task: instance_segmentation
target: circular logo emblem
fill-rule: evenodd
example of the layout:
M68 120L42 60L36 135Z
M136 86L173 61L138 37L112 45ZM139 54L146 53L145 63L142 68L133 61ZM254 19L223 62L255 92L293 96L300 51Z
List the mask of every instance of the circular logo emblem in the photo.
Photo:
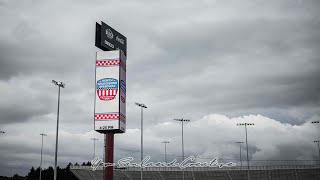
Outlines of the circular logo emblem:
M107 101L112 100L116 97L118 90L118 80L113 78L106 78L98 80L96 84L97 94L100 100Z
M106 32L107 37L111 39L113 39L113 34L111 30L109 29L107 29Z

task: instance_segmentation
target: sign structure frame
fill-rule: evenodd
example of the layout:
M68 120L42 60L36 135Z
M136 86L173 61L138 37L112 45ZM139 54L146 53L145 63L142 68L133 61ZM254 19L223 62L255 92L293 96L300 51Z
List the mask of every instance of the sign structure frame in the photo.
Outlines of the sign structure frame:
M100 133L106 134L111 132L114 133L125 133L126 129L126 57L122 50L116 50L114 51L102 51L96 53L95 70L95 90L94 113L94 130Z
M102 21L101 22L101 26L100 24L96 22L95 42L95 46L103 50L104 51L108 51L117 50L119 49L123 51L125 56L127 56L127 38L123 35Z

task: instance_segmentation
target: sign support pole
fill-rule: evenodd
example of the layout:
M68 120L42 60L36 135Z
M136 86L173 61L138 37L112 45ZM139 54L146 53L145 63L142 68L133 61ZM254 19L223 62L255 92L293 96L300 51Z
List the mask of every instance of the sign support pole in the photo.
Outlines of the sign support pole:
M107 132L105 135L105 163L110 163L111 165L114 161L114 132ZM104 180L113 180L113 166L108 166L110 167L104 167Z
M105 153L107 152L105 151L106 147L106 134L104 134L104 139L103 144L104 142L103 155L103 160L105 163L106 157L105 159L106 155ZM103 167L103 180L106 178L105 175L106 177L105 172L105 167Z

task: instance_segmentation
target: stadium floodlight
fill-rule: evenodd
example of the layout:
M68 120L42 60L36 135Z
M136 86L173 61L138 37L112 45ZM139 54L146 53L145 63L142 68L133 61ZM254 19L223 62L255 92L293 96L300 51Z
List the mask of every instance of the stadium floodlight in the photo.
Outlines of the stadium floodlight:
M182 119L175 119L173 120L182 122L182 161L184 161L184 137L183 139L184 135L183 130L183 126L184 122L190 122L190 120L181 118ZM183 170L183 180L184 180L184 168Z
M242 148L241 147L242 143L245 143L243 142L235 142L239 144L240 144L240 158L241 168L242 166L242 155L241 150Z
M141 107L141 180L143 180L143 170L142 166L143 156L143 108L147 108L147 106L145 104L141 103L139 103L135 102L136 105L140 107Z
M161 143L164 143L165 147L165 161L167 164L167 160L166 149L166 144L170 143L168 142L170 141L164 141Z
M252 123L238 123L237 126L245 126L246 139L246 143L247 155L247 166L248 176L248 180L250 179L249 170L249 166L250 168L249 163L249 158L248 149L248 145L247 130L247 126L252 126L256 124Z
M143 108L147 108L147 106L145 104L141 103L139 103L135 102L136 105Z
M4 131L0 131L1 134L5 134L5 132Z
M42 137L41 150L41 154L40 167L40 173L39 180L41 180L41 176L42 166L42 158L43 144L43 136L47 136L47 135L42 133L40 134Z
M92 138L90 139L94 141L93 155L93 160L95 157L95 141L99 140L96 138Z
M60 87L65 88L65 84L63 82L59 82L54 80L52 80L52 83Z
M315 140L317 141L314 141L314 143L318 143L318 147L319 157L319 161L320 159L320 147L319 143L320 141L319 140Z
M65 84L62 82L58 82L54 80L52 80L52 82L53 84L58 86L58 102L57 115L57 119L56 136L56 141L55 152L55 156L54 173L54 180L57 180L57 159L58 143L58 137L59 121L59 114L60 98L60 88L65 88Z

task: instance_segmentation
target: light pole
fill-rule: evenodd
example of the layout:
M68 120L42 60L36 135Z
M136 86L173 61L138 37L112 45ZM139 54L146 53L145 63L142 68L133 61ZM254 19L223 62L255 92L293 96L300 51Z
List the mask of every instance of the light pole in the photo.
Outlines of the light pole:
M143 170L142 166L143 154L143 108L147 108L147 107L146 105L142 103L138 103L136 102L135 104L140 107L141 107L141 180L143 180Z
M54 180L57 180L57 159L58 143L58 137L59 121L59 114L60 98L60 88L64 88L65 86L66 85L62 82L58 82L54 80L52 80L52 83L58 86L58 99L57 116L57 122L56 135L56 139L55 154L55 158L54 175Z
M241 126L245 126L246 139L246 143L247 155L247 166L248 176L248 180L250 179L249 170L249 159L248 150L248 146L247 131L247 126L252 126L255 124L253 123L239 123L236 125Z
M42 136L42 140L41 149L41 154L40 167L40 173L39 180L41 180L41 176L42 166L42 158L43 144L43 136L48 136L45 134L41 133L40 135Z
M173 120L182 122L182 161L184 161L184 137L183 139L184 135L183 126L184 122L190 122L190 120L181 118L182 119L175 119ZM183 180L184 180L184 168L183 170Z
M165 161L167 164L167 160L166 149L166 144L170 142L167 141L166 141L161 142L165 144Z
M314 143L318 143L318 147L319 155L319 161L320 159L320 148L319 143L320 141L318 140L316 141L314 141Z
M105 151L106 147L106 134L104 134L104 144L103 155L103 159L106 163L106 149ZM107 179L105 169L104 167L103 174L103 179Z
M93 155L93 160L95 157L95 141L99 140L96 138L92 138L90 139L94 141Z
M241 168L242 166L242 158L241 147L242 143L245 143L243 142L235 142L238 143L240 146L240 156Z

